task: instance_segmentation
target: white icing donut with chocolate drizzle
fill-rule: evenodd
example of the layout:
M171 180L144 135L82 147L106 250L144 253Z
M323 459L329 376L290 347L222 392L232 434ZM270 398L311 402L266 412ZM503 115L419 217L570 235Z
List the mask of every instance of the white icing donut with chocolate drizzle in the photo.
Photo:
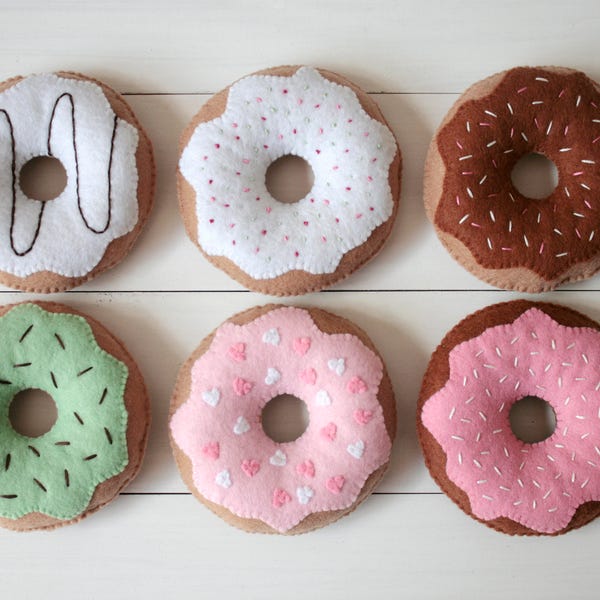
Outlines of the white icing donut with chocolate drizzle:
M56 291L73 287L119 261L132 244L151 206L153 187L153 164L151 146L124 100L104 84L70 73L48 73L8 81L0 86L0 217L0 282L31 291ZM20 187L20 170L34 157L46 156L58 159L66 171L67 185L57 198L45 202L29 198ZM111 242L125 237L129 239L111 248Z

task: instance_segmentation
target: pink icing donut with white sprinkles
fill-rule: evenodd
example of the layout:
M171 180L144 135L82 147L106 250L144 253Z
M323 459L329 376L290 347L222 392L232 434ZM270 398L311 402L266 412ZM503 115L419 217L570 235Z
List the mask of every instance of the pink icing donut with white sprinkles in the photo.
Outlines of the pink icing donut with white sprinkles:
M504 533L524 535L558 535L585 524L600 515L600 325L573 310L553 304L514 301L491 306L469 316L449 332L433 355L423 382L418 411L418 431L427 466L442 490L469 515ZM532 395L549 403L556 417L556 429L545 439L532 443L522 441L512 431L509 413L516 402Z
M319 528L349 513L370 494L387 469L396 425L396 414L392 387L383 362L366 334L347 320L321 310L269 305L254 308L231 318L205 339L181 369L171 404L170 432L174 453L183 479L197 498L229 523L251 532L295 534ZM267 436L261 425L262 410L270 400L284 394L291 394L303 400L307 406L310 422L305 432L293 442L277 443Z

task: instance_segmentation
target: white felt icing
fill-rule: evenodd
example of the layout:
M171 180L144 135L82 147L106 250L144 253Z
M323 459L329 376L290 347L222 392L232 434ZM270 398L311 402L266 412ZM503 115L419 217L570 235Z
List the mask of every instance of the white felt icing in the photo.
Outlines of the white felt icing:
M0 122L0 270L22 277L45 270L69 277L83 276L98 264L111 241L131 231L138 220L137 186L138 178L135 156L139 135L135 127L119 118L115 123L115 115L100 87L93 82L70 79L51 74L41 74L28 77L0 94ZM22 166L34 157L51 153L66 169L68 180L66 188L56 199L44 203L30 199L21 191L18 178ZM12 245L10 232L13 208L13 154L8 116L13 129L16 180L14 184L15 197ZM114 129L113 152L110 173L111 198L110 221L108 196L109 167ZM70 94L73 100L74 112L68 96L63 96L57 104L53 120L52 112L56 102L63 94ZM80 213L77 200L77 167L79 171ZM43 211L36 239L39 215L43 207ZM77 151L77 161L74 147L74 138Z
M366 114L352 89L324 79L314 68L302 67L292 77L248 76L230 87L225 113L218 118L198 125L183 152L179 164L180 171L195 191L199 243L208 255L226 256L255 280L273 278L293 269L300 269L315 274L329 273L335 271L343 255L366 241L375 228L389 219L393 211L393 200L388 181L388 170L396 152L396 143L389 129ZM274 199L266 189L265 174L270 164L280 157L289 154L300 156L310 164L314 174L314 185L306 197L294 204L283 204Z

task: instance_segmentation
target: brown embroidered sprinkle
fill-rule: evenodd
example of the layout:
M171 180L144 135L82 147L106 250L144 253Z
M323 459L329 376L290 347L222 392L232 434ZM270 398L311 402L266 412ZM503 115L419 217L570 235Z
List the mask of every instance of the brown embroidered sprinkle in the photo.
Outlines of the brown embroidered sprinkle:
M28 448L38 457L42 456L41 455L39 451L34 446L30 445L28 445Z
M10 385L13 383L7 380L0 380L0 384L5 385Z
M53 384L56 389L58 389L58 387L56 379L54 373L51 371L50 373L52 381Z
M112 436L108 428L104 427L104 431L108 440L109 444L111 444L112 446L113 440Z
M85 374L93 369L93 366L91 366L79 372L77 375L79 377Z
M104 389L101 396L99 403L100 406L104 401L106 397L107 393L107 388L104 388Z
M84 425L84 422L80 416L77 412L73 412L74 415L81 425Z
M88 456L83 459L85 461L87 461L95 459L98 455L97 454L93 454Z
M66 487L70 487L70 478L69 473L67 469L64 469L64 475Z
M70 445L70 442L68 441L60 441L55 443L56 446L66 446Z
M65 349L65 345L62 339L57 332L54 335L59 344L63 350Z
M32 324L31 324L22 335L20 339L19 338L19 343L22 343L32 329L34 325Z
M13 499L19 497L15 494L4 494L6 495L1 495L0 497L4 499Z
M24 363L14 364L13 366L14 368L18 368L31 366L32 363L30 362L26 362L28 363Z
M5 469L7 472L9 468L11 463L11 455L9 452L6 456L5 463Z
M45 492L47 492L47 488L38 480L39 479L33 478L33 481Z

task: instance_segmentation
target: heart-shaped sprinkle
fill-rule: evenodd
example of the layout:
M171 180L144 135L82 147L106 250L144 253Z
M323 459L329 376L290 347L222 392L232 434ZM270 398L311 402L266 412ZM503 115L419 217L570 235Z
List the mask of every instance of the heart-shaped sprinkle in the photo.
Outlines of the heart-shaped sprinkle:
M297 338L293 340L293 349L298 355L303 356L307 353L310 348L311 344L311 339L306 337L300 337L302 338Z
M242 460L241 467L245 474L249 477L253 477L260 469L260 464L258 461L251 459Z
M298 499L299 503L305 505L311 500L314 495L314 491L311 487L307 486L303 486L296 489L296 495Z
M358 409L354 411L353 416L355 420L358 424L366 424L370 422L373 416L373 411L365 409Z
M223 470L216 475L215 479L215 483L220 486L226 489L231 487L232 483L229 471L227 470Z
M272 503L274 507L279 508L285 504L291 501L291 496L284 490L280 488L276 488L273 493Z
M275 368L271 367L269 367L265 379L265 384L270 385L271 385L279 381L281 377L281 373Z
M347 452L352 456L357 459L362 458L364 452L365 446L364 442L361 440L359 440L354 443L347 446Z
M271 344L271 345L275 346L279 345L280 341L280 336L279 332L277 328L271 328L263 334L262 341L267 344Z
M221 396L219 388L213 388L202 393L202 398L204 402L214 408L219 402Z
M220 454L220 447L218 442L210 442L202 447L202 452L208 457L214 460L218 459Z
M315 396L315 404L318 406L329 406L332 402L331 398L326 390L320 389Z
M250 426L247 420L243 416L239 416L235 423L233 428L233 432L237 435L241 435L245 433L250 430Z
M349 381L347 385L348 391L354 394L364 393L368 389L366 384L359 376L353 376Z
M269 460L270 464L274 466L281 467L285 466L287 462L287 457L285 453L278 448L275 453L271 456Z
M238 396L242 396L247 394L253 389L253 384L239 377L237 377L233 380L232 384L234 391Z
M300 379L304 382L310 385L314 385L316 381L317 377L316 371L312 368L307 368L300 373Z
M337 427L335 423L331 422L324 427L320 430L321 435L325 438L331 441L335 440L337 433Z
M305 461L297 465L296 469L297 473L306 477L314 478L315 474L315 470L314 463L310 460L305 460Z
M230 347L228 351L229 356L236 362L241 362L246 360L246 356L245 352L246 346L243 342L239 342Z
M336 495L340 493L345 483L345 477L342 475L338 475L327 479L326 484L327 489L332 493Z
M343 375L346 369L345 360L344 358L333 358L328 361L328 368L339 376Z

